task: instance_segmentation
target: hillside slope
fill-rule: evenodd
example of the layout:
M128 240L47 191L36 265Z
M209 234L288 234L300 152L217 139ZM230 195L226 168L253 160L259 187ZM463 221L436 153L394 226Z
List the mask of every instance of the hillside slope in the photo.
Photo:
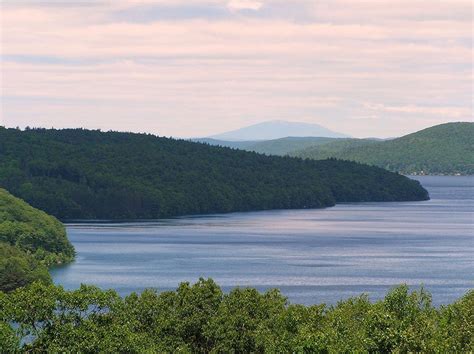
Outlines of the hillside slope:
M271 209L308 208L332 206L335 202L358 201L386 201L419 200L428 198L427 192L417 182L381 169L343 161L304 161L299 159L270 156L179 140L160 138L152 135L81 130L49 130L41 129L24 131L0 128L0 184L33 205L62 219L111 219L158 218L182 215Z
M312 147L299 151L294 152L290 155L304 158L319 159L333 158L356 161L380 167L405 174L459 174L470 175L474 174L474 123L461 122L438 125L396 139L385 141L378 141L351 139L332 142L321 146Z
M13 196L4 189L0 189L0 291L8 292L36 281L40 281L44 283L50 283L51 279L48 273L47 267L56 264L71 261L74 257L74 249L67 239L64 227L56 218L50 216L43 212L32 207L23 201Z
M320 145L339 140L339 138L317 137L287 137L278 139L259 141L227 141L208 138L196 139L192 141L204 143L211 145L227 147L260 153L262 154L284 156L296 151L311 147Z
M74 257L74 251L73 246L69 243L64 226L55 218L40 210L34 208L22 200L15 197L5 190L0 188L0 242L4 242L16 247L25 252L33 255L39 260L43 261L49 265L60 262L69 261Z
M375 143L379 143L383 140L366 139L348 138L346 139L334 139L324 144L310 146L306 148L291 151L289 155L294 157L309 158L316 160L320 160L330 158L339 158L340 155L347 152L359 147L371 145Z

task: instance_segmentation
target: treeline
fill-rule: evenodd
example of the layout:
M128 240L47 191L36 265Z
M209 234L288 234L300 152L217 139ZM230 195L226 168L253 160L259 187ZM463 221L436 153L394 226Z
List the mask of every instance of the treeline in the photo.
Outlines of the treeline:
M47 266L68 262L74 258L74 249L68 240L63 225L55 218L43 212L32 207L23 201L9 194L6 190L0 189L0 291L10 291L29 284L35 281L41 281L45 283L50 283L51 279L47 270Z
M331 206L338 202L423 200L428 198L428 194L417 182L375 167L370 167L356 163L335 160L309 161L287 157L265 156L254 153L143 134L92 131L79 129L58 130L30 129L24 131L0 128L0 185L31 204L61 219L151 219L182 215L271 209L314 208Z
M407 286L400 286L393 289L380 301L373 303L364 295L343 301L334 306L319 305L307 306L289 304L277 289L262 294L251 288L237 288L226 294L211 280L200 279L194 286L184 282L174 291L160 293L150 290L120 298L115 291L104 291L88 285L74 291L66 291L60 287L36 283L29 287L19 289L9 294L0 293L0 343L3 352L132 353L369 353L398 353L421 352L444 353L465 353L474 351L474 290L452 304L436 308L432 306L429 293L422 290L410 292Z

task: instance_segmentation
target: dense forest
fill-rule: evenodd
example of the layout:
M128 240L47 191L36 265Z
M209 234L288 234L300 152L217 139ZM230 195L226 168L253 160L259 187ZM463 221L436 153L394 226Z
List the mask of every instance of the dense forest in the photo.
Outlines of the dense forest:
M418 352L441 353L466 353L474 351L474 290L454 303L440 308L432 307L430 294L422 290L410 292L407 286L394 287L383 300L373 303L364 295L343 301L334 306L317 305L309 306L289 304L277 289L262 294L251 288L236 288L226 295L212 280L201 280L193 285L182 283L177 290L158 293L150 289L121 299L114 290L105 291L86 285L75 291L66 291L59 287L37 283L10 293L0 293L0 344L4 352L99 353L337 353L413 353Z
M418 182L376 167L371 167L356 163L336 160L314 161L288 157L266 156L260 154L180 140L168 139L145 134L91 131L79 129L59 130L33 129L21 130L0 128L0 185L32 205L62 219L127 219L138 218L147 219L192 214L291 208L313 208L331 206L338 202L423 200L428 198L428 194Z
M474 123L461 122L459 123L450 123L439 125L395 139L384 141L376 141L356 139L340 139L323 145L310 147L302 150L290 153L290 155L305 158L318 159L335 158L360 162L381 167L391 171L399 172L405 174L449 174L474 175Z
M0 188L0 291L10 291L18 287L26 285L38 280L48 283L50 278L46 267L56 264L71 261L74 257L74 248L68 241L64 227L59 221L43 212L32 207L23 201L13 196L4 190Z

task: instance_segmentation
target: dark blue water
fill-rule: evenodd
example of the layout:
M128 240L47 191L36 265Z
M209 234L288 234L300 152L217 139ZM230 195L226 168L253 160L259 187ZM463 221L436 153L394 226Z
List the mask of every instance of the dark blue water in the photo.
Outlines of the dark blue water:
M113 288L123 295L149 287L161 290L174 289L182 281L195 281L200 277L212 277L226 290L236 286L251 286L262 290L277 286L294 303L329 303L365 292L373 299L380 299L392 285L404 283L417 287L423 284L432 294L435 305L452 302L474 286L474 177L417 177L430 193L432 200L424 202L346 204L327 209L271 211L190 217L155 222L135 223L71 224L67 226L69 237L77 251L76 263L51 271L55 282L69 289L77 288L82 283L94 284L104 288Z

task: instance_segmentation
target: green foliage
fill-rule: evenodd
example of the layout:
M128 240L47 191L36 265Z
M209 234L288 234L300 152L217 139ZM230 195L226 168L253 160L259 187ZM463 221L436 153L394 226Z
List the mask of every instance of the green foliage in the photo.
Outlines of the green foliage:
M330 353L353 352L361 353L390 352L400 353L415 352L471 352L474 348L474 290L453 304L437 309L431 305L430 295L423 290L410 292L407 286L400 286L391 290L383 300L373 303L363 296L342 301L334 306L316 305L312 306L292 305L276 290L260 293L251 288L236 289L225 295L212 280L201 280L195 284L182 283L177 290L160 293L150 290L121 299L114 291L104 291L86 285L75 291L66 291L60 287L35 283L7 294L0 292L0 340L2 351L108 353L122 352L133 353L228 353Z
M474 291L469 291L465 296L455 303L441 308L440 313L439 327L440 327L436 341L436 346L440 348L440 352L472 352L474 348Z
M244 353L263 350L266 341L263 334L268 332L268 328L271 324L270 321L284 311L286 303L286 299L276 290L270 291L262 295L257 290L248 288L246 289L235 289L230 294L225 296L219 307L216 316L210 321L209 325L206 329L206 334L214 344L213 352L234 352Z
M51 280L46 266L71 261L74 256L74 248L68 241L64 227L59 221L43 212L32 207L23 201L13 196L4 190L0 188L0 291L8 292L36 281L49 284Z
M376 201L421 200L427 198L427 193L417 182L381 169L343 161L307 161L286 157L265 156L259 154L179 140L160 138L151 135L81 130L56 130L34 129L24 131L0 128L0 184L32 205L62 219L149 219L194 214L273 209L329 207L340 201Z
M290 153L293 156L315 159L335 158L360 162L381 167L391 171L399 172L405 174L453 174L474 175L474 123L460 122L439 125L411 134L396 139L384 141L377 141L365 139L339 139L320 146L314 146Z
M64 227L57 219L39 210L32 207L25 202L13 196L4 189L0 189L0 242L7 243L18 248L42 263L48 265L65 262L72 260L74 256L74 250L72 245L68 241Z
M20 343L12 327L8 324L4 322L0 322L0 350L4 353L15 353L19 351Z
M20 287L33 283L35 281L40 281L44 283L50 283L51 279L46 266L41 263L30 255L27 254L15 247L0 242L0 291L8 292Z
M386 352L427 352L431 347L431 337L434 332L436 323L432 321L435 315L435 311L431 304L431 298L423 289L418 292L409 293L407 286L402 286L391 291L382 302L376 305L379 307L372 311L371 315L368 320L368 336L370 339L370 346L375 350L382 350Z

